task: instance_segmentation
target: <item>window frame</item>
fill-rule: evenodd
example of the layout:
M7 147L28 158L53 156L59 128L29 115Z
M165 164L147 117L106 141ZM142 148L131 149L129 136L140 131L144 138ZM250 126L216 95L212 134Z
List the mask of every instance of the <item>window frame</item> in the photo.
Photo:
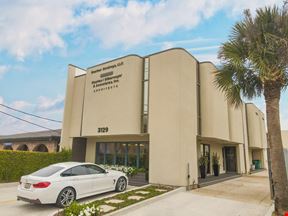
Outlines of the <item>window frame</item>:
M88 172L88 175L92 175L103 174L107 173L106 170L99 166L95 164L96 165L92 164L86 164L85 166L88 170L89 174ZM99 173L90 173L89 170L88 166L96 167L101 170L103 171Z
M82 176L89 175L88 170L86 167L84 166L86 165L79 165L71 167L66 170L65 170L59 175L62 177L69 177L78 176ZM72 169L77 167L85 167L86 170L87 169L87 174L77 175L73 175L72 173ZM64 175L62 174L68 171L70 170L71 174L69 175Z

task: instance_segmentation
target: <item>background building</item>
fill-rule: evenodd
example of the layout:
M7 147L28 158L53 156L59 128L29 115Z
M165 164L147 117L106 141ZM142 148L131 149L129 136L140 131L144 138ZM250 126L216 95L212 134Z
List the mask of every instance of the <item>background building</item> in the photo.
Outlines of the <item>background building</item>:
M283 130L282 133L282 139L284 150L285 157L286 163L286 168L287 172L286 172L287 174L288 175L288 130ZM288 179L288 177L287 175L287 177Z
M59 151L59 146L60 140L61 130L56 130L54 131L44 131L25 133L11 135L3 136L0 137L0 150L12 150L27 151L48 152L55 152Z
M267 160L266 151L267 147L264 117L263 113L253 104L245 104L236 108L228 104L223 93L216 88L214 82L214 72L216 68L211 62L200 62L184 49L176 48L142 57L131 55L120 58L91 67L85 70L69 64L61 144L64 148L72 148L74 160L100 163L125 165L145 168L149 173L149 182L154 183L183 186L189 184L197 184L199 175L198 158L203 154L208 160L207 174L213 174L212 167L212 154L216 153L220 157L221 173L236 173L240 174L249 172L253 162L257 162L257 168L267 168Z

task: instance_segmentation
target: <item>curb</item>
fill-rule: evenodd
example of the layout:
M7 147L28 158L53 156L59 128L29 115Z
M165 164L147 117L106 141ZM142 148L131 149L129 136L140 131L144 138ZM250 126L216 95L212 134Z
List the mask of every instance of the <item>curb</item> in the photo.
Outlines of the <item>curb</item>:
M163 199L167 197L176 193L187 191L185 187L181 187L176 189L175 189L169 192L167 192L158 196L147 199L126 207L104 215L107 216L121 216L125 215L132 210L135 210L153 202Z

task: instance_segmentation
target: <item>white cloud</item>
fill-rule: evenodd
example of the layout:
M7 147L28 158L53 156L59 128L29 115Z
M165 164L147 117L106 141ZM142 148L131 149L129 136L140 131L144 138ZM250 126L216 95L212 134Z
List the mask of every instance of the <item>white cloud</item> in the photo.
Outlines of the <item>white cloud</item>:
M160 46L162 51L163 50L169 49L175 47L182 47L189 51L193 52L194 51L198 51L211 50L219 48L219 45L210 46L206 46L189 48L190 46L201 45L213 42L218 42L218 43L224 39L216 38L207 38L200 37L196 38L183 40L173 40L167 41L155 42L151 43L151 46Z
M283 3L279 0L261 0L252 1L244 0L240 1L232 0L207 0L197 1L189 0L185 1L171 0L166 0L155 3L138 1L128 1L128 3L124 5L110 6L104 5L103 7L97 8L91 12L83 15L82 20L83 23L90 27L96 38L100 39L105 46L110 47L120 44L127 46L131 46L148 41L154 37L164 35L172 32L180 28L191 29L198 25L203 20L211 17L221 10L225 10L227 13L233 15L238 14L245 8L250 8L253 10L258 7L275 3Z
M49 98L44 96L40 96L38 99L38 102L37 111L42 111L40 112L47 111L53 111L61 109L63 109L64 105L64 97L60 95L59 95L55 98Z
M93 12L85 14L82 18L83 23L89 26L95 36L101 40L104 46L111 47L120 44L122 44L129 47L140 43L149 41L153 37L170 33L180 28L193 28L200 22L202 18L207 18L215 12L218 7L214 7L214 4L209 4L208 1L183 1L183 3L175 0L168 0L166 1L161 1L155 4L149 2L133 1L129 1L126 5L113 7L104 6L100 8L96 8Z
M199 54L195 54L191 53L192 55L196 57L196 59L200 61L200 62L205 61L210 61L216 65L219 65L220 64L220 60L217 57L217 53L209 53Z
M162 0L155 3L148 1L133 0L128 2L120 0L113 4L108 0L44 0L40 1L34 0L17 0L13 1L1 0L0 15L0 50L6 51L15 56L20 60L24 60L25 57L32 54L40 54L56 48L66 48L64 36L68 34L80 32L79 28L86 27L91 30L90 33L106 47L112 47L119 44L127 47L147 42L157 36L168 34L180 28L191 29L198 25L203 19L207 19L215 15L218 11L223 10L232 15L238 15L246 8L254 9L265 5L282 4L282 0L204 0L200 1L188 0L184 1L174 0ZM89 40L92 35L86 35Z
M13 101L10 103L6 102L3 97L0 96L0 103L23 111L51 119L62 120L63 108L63 100L64 100L62 96L58 96L55 98L50 98L42 96L37 99L35 104L30 103L26 101L20 100ZM0 113L0 135L19 133L34 131L45 130L44 128L41 128L16 119L10 116ZM41 119L37 118L17 112L4 107L0 107L0 111L13 115L26 120L43 126L49 128L53 129L57 129L61 128L61 124Z
M0 65L0 77L1 79L3 75L7 72L9 67L5 65Z
M215 46L211 46L197 47L186 49L189 51L197 51L212 50L217 49L221 46L217 45L213 45Z
M18 100L20 101L15 101L11 103L11 107L15 108L16 109L22 110L32 106L32 104L26 101Z
M282 0L237 0L227 1L228 5L228 7L231 10L229 14L235 16L240 13L242 13L244 9L249 9L253 12L254 11L258 8L260 7L269 6L275 4L282 6L284 1Z
M2 98L0 95L0 104L3 104L4 102L3 96Z
M1 31L0 38L0 49L5 50L15 56L20 60L23 60L28 54L39 54L57 47L62 48L66 46L62 35L72 31L78 26L76 11L80 6L82 4L90 4L97 5L101 0L96 1L88 0L76 0L72 1L68 0L43 0L39 1L35 0L17 0L13 1L5 0L1 0L0 15L0 27Z
M164 50L166 50L174 47L176 45L172 42L163 42L162 47L161 49Z
M211 38L195 37L197 38L182 40L173 40L167 41L153 42L149 45L156 46L161 46L163 48L171 46L175 47L176 46L178 46L185 47L189 45L201 44L205 44L206 43L218 41L218 42L224 40L220 38Z

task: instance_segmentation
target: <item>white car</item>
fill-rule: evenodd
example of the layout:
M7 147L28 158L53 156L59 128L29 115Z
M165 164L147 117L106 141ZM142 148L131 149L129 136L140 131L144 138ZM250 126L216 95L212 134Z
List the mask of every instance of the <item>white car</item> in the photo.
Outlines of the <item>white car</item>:
M121 192L126 189L128 182L127 176L122 172L111 170L106 170L94 164L90 163L68 162L51 165L26 176L22 176L17 191L17 200L20 200L28 202L43 204L56 204L60 207L69 206L74 200L110 191L116 191Z

